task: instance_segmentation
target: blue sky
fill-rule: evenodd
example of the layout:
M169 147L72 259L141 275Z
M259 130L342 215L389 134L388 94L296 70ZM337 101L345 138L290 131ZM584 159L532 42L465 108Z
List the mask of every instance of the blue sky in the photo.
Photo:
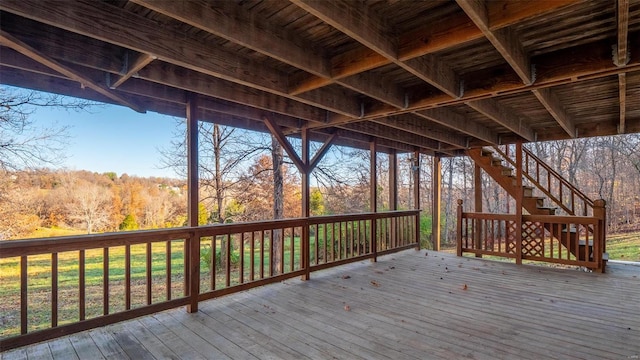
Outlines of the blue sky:
M168 116L150 112L141 114L125 107L110 105L93 106L89 111L71 111L55 108L38 109L31 117L38 124L49 124L56 121L59 126L68 125L68 146L65 152L67 157L62 167L72 170L87 170L100 173L112 171L120 175L124 173L140 176L177 177L171 169L161 169L161 157L159 149L169 147L174 135L178 119Z

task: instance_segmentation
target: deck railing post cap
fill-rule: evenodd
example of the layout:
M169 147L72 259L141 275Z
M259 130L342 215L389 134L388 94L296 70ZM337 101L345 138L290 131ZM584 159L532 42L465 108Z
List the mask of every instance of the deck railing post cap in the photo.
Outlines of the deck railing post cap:
M462 207L463 201L462 199L458 199L457 202L457 203L460 207L461 205Z
M605 207L606 203L607 202L603 199L599 199L594 201L594 206L599 207Z

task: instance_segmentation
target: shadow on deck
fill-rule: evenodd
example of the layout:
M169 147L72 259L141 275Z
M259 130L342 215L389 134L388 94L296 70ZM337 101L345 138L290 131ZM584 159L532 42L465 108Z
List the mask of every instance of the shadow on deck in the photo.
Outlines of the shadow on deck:
M2 354L2 359L37 358L71 359L76 358L192 359L231 358L238 359L367 358L417 359L454 358L494 359L588 358L631 359L640 357L640 266L611 263L607 274L600 274L497 262L433 252L409 250L397 254L381 257L377 263L362 261L314 273L310 281L291 280L203 302L198 313L188 314L182 309L176 309L13 350Z

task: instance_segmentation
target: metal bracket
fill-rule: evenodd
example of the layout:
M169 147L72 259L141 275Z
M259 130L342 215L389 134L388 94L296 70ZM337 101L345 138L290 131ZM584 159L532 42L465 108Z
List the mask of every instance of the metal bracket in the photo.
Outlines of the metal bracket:
M465 83L463 79L462 78L459 82L459 97L457 98L461 98L464 96L464 92L465 86L464 88Z
M618 49L617 44L612 45L612 59L615 66L620 67L627 65L629 63L631 56L630 48L630 43L628 43L627 46L627 55L625 60L624 58L621 62L619 58L618 60Z
M405 93L404 98L404 109L407 109L409 106L409 97L407 93Z
M124 54L122 68L120 72L120 75L126 75L129 70L129 51L126 51Z
M535 64L531 64L531 84L535 83L536 79L537 72Z
M112 84L111 79L111 73L107 72L105 74L105 84L108 88L112 89L114 88L110 85Z
M361 111L360 118L363 118L364 116L364 102L361 102Z

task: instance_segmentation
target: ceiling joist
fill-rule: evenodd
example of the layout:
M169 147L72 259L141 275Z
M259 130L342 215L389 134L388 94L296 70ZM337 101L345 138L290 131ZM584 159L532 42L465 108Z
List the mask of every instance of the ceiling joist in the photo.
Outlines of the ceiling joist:
M121 85L133 76L137 75L138 71L139 71L146 66L156 59L156 57L151 55L145 54L140 54L133 62L130 66L128 66L119 78L109 86L111 89L115 89ZM124 63L128 65L128 61ZM127 57L129 56L127 52Z
M472 101L465 103L470 107L479 112L513 132L528 141L535 141L535 134L529 125L530 121L522 116L515 117L512 111L503 106L493 99L486 99L484 100Z
M509 64L526 85L533 84L534 80L532 73L530 60L513 32L508 27L496 30L491 30L490 25L489 11L485 0L456 0L457 3L482 32L487 39L491 42L496 49Z
M549 88L543 88L541 89L537 89L532 91L536 97L558 123L567 133L572 138L576 138L576 128L573 119L569 117L561 103Z
M9 47L31 59L79 83L82 88L87 87L108 98L113 100L121 105L129 107L134 110L141 113L146 113L145 109L125 98L115 93L78 73L54 60L44 55L35 49L3 30L0 30L0 44Z

